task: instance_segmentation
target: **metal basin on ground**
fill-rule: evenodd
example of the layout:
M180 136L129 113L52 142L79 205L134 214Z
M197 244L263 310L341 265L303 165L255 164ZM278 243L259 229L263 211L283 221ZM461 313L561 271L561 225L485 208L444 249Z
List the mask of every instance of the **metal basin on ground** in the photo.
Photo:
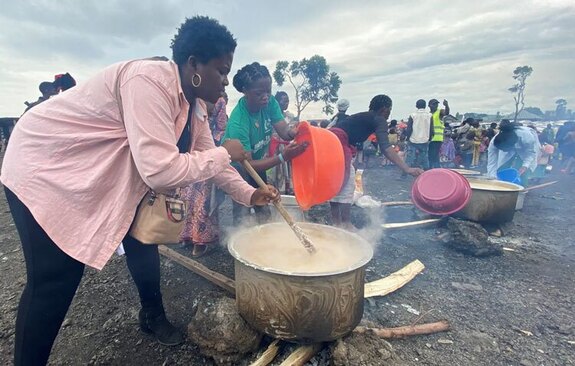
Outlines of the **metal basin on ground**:
M487 223L503 223L512 221L515 213L519 192L523 190L522 186L512 183L495 180L488 180L466 177L471 185L472 191L472 195L470 200L464 208L455 214L455 216L478 222Z

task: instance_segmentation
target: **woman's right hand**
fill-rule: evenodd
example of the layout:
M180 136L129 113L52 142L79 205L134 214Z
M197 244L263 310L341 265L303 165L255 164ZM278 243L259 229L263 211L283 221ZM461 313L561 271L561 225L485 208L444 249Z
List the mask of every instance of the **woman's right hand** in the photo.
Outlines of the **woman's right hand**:
M227 139L220 145L225 148L230 156L231 161L235 162L239 162L248 159L248 153L244 149L239 139Z
M282 154L284 158L286 161L290 161L301 154L305 151L308 145L308 142L304 142L303 144L300 144L293 142L286 146Z

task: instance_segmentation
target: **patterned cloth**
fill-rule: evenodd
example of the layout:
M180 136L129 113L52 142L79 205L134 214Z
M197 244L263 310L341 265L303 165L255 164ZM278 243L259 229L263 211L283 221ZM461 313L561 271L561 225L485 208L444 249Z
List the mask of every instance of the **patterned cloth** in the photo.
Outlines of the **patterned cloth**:
M441 162L445 163L452 162L454 161L456 153L455 145L453 139L449 138L446 138L442 144L441 148L440 149L440 156Z
M206 244L218 240L218 223L217 202L213 202L212 197L212 190L216 189L211 181L205 181L189 185L182 190L182 198L187 201L188 205L187 215L185 225L180 237L181 241ZM214 108L208 119L211 132L216 146L220 146L226 128L228 117L226 111L226 102L224 98L220 97L214 106ZM211 207L212 203L215 207Z
M188 208L186 220L184 228L180 236L181 241L190 241L194 243L209 243L218 240L218 215L216 209L210 216L210 207L213 184L209 181L205 181L190 185L183 189L182 198L188 202Z
M224 135L228 119L226 108L226 100L222 97L220 97L214 106L214 109L212 113L209 117L209 123L213 138L216 146L220 146L223 135Z

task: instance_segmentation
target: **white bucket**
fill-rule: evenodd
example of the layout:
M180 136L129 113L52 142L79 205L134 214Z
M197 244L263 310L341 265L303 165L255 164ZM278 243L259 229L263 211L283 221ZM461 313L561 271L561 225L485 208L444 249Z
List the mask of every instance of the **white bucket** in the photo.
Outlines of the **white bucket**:
M523 207L525 197L528 191L523 190L519 192L516 205L516 210L521 210Z
M294 196L290 195L281 195L281 203L296 222L304 222L306 221L304 212L298 204ZM275 207L271 207L272 215L272 222L281 222L285 221L281 215Z

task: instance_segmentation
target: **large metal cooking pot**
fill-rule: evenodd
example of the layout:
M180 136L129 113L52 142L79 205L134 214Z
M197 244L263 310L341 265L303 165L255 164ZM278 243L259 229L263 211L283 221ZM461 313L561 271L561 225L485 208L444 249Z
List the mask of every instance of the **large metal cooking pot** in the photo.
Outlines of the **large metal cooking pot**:
M241 236L246 235L256 238L260 229L267 227L274 229L274 225L286 225L279 223L273 223L240 231L231 237L228 246L230 252L235 259L236 302L240 313L251 326L273 337L289 341L305 343L331 341L344 336L353 330L361 320L363 312L365 268L373 255L373 249L366 241L357 235L334 227L310 223L299 223L305 232L311 230L321 230L329 234L334 233L341 240L361 251L361 259L340 271L328 273L291 273L259 266L244 259L238 249Z
M466 177L471 185L472 191L472 195L470 200L464 208L455 214L455 216L464 218L473 221L485 223L503 223L512 221L515 213L519 192L523 190L523 186L507 182L495 180L489 180Z

